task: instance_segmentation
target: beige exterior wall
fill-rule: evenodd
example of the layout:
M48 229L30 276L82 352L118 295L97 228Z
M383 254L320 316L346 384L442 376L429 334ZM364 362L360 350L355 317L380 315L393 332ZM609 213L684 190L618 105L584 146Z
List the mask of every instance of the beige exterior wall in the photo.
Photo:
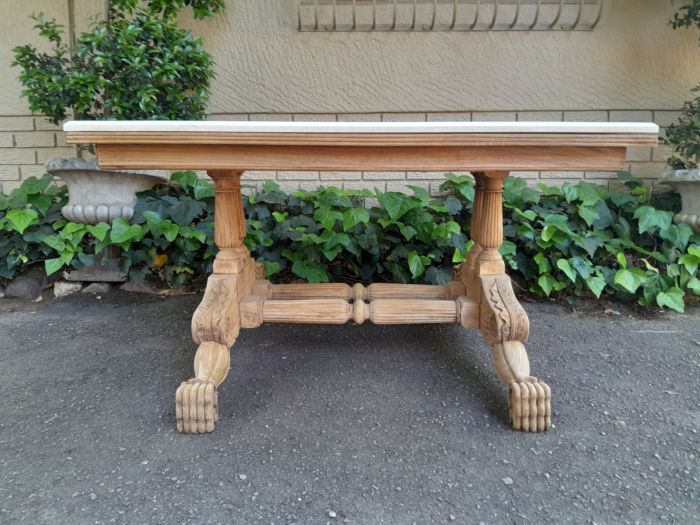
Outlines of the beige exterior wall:
M626 120L655 121L664 127L673 121L692 87L700 81L700 52L695 31L674 31L666 24L674 9L667 0L608 0L600 25L592 32L410 32L314 33L297 31L296 0L228 0L226 14L204 24L183 16L182 23L202 36L218 62L210 107L212 118L303 120ZM73 149L64 145L60 133L40 118L29 115L25 100L21 98L16 69L10 68L12 46L37 41L28 14L41 11L69 25L69 0L4 0L0 28L0 183L7 192L24 177L41 173L43 161L53 157L74 155ZM401 189L409 183L436 190L440 175L412 173L369 174L345 173L280 173L247 175L251 183L274 176L285 188L312 187L320 184ZM667 150L632 149L628 158L633 174L652 181L661 173ZM615 174L525 173L529 180L565 181L579 176L603 183ZM74 18L79 32L102 3L92 0L74 0Z

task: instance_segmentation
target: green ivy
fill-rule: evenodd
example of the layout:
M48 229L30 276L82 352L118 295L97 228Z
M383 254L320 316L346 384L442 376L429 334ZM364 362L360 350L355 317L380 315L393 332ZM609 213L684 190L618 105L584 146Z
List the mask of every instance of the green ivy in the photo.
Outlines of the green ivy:
M67 223L61 216L60 210L67 202L67 191L54 185L50 176L47 175L39 179L32 177L25 180L21 187L15 189L8 195L0 194L0 280L10 279L27 265L56 257L55 249L43 242L44 238L53 235L56 229L62 229Z
M686 224L673 225L672 218L679 205L677 193L653 197L643 185L624 172L619 174L620 190L613 191L582 181L574 185L529 187L523 179L507 178L504 190L504 243L500 250L516 284L534 295L568 299L601 295L683 311L687 298L700 295L700 238ZM474 182L471 177L447 174L440 197L432 197L422 188L412 187L412 194L330 188L286 194L272 181L244 199L248 231L245 244L265 268L268 278L286 272L311 282L348 281L383 281L440 284L450 281L453 265L462 262L471 244L469 228L474 197ZM28 179L8 196L0 196L0 230L5 232L0 241L0 278L9 279L25 265L43 261L48 274L88 264L107 246L118 246L123 252L121 267L133 280L158 279L177 286L209 275L216 250L213 240L214 191L211 182L199 179L192 171L172 175L172 182L139 194L133 220L93 226L73 224L60 218L59 212L66 199L65 191L50 184L50 178ZM373 199L376 204L366 208L366 200Z

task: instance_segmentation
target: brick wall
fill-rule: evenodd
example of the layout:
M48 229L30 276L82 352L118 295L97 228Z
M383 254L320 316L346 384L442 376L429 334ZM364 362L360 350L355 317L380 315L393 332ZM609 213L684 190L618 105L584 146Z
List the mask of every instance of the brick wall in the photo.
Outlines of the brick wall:
M655 122L663 128L676 121L679 112L663 110L612 111L559 111L411 113L332 114L215 114L210 117L217 120L354 121L580 121L601 121L622 122L626 121ZM54 158L76 156L76 149L65 144L61 131L41 117L0 117L0 187L5 193L20 184L23 178L44 174L43 163ZM347 189L368 188L397 191L410 191L408 185L419 186L435 194L443 180L441 173L404 172L363 173L351 172L250 172L243 177L248 187L260 185L264 180L276 180L285 191L316 188L320 185L343 187ZM650 185L655 184L664 169L670 148L660 146L656 148L629 148L627 170ZM519 172L513 174L527 179L532 185L541 182L557 184L585 179L595 183L607 185L616 178L616 173L586 172Z
M10 117L0 117L0 190L7 193L20 184L23 179L33 176L40 176L45 173L44 163L54 158L76 156L76 148L65 144L62 133L58 127L51 124L45 118L29 116L12 116Z

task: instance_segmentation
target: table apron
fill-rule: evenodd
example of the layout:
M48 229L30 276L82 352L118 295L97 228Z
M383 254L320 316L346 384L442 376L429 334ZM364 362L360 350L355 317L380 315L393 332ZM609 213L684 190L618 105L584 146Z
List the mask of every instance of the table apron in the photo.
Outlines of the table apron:
M108 169L164 169L280 171L534 171L618 171L624 169L626 154L625 147L581 146L429 146L422 147L388 146L295 146L195 144L97 144L97 150L100 167Z

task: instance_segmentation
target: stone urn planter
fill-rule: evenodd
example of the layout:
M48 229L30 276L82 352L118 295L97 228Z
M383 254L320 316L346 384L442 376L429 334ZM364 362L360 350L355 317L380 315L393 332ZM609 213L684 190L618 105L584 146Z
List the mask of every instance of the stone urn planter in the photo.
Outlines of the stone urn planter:
M136 193L147 190L155 185L169 180L169 172L152 172L105 170L98 168L96 161L77 158L52 160L46 164L46 171L64 181L68 189L69 201L62 209L62 214L67 220L77 223L94 225L100 222L110 223L119 217L129 221L133 216L137 199ZM108 247L95 259L95 264L63 274L67 280L82 281L123 282L128 278L118 269L119 251L117 247Z
M684 223L692 227L696 233L700 233L700 169L691 169L687 170L672 170L666 171L662 176L660 181L673 187L680 193L682 201L682 207L681 212L675 215L674 220L677 224Z

